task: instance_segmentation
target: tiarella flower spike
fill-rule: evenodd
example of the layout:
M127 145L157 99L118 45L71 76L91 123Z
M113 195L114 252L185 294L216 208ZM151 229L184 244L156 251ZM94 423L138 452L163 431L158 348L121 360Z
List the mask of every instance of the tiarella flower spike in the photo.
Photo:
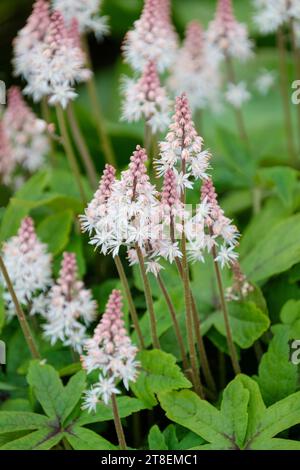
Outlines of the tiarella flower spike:
M44 97L49 97L49 104L59 104L63 107L66 107L69 101L75 99L76 95L74 88L74 84L90 79L91 72L85 68L85 57L83 52L79 46L79 38L74 37L76 33L75 22L71 24L70 29L67 28L62 15L59 11L54 11L51 15L49 24L42 40L38 42L32 49L28 57L23 60L28 60L27 67L27 73L23 74L28 83L24 92L32 96L35 101L39 101ZM80 34L77 29L77 36Z
M226 56L243 60L248 59L252 54L252 42L249 40L247 26L237 21L234 14L231 0L218 0L218 4L216 14L214 20L209 25L207 33L207 39L213 50L216 49L216 51L220 53L220 57L226 57Z
M161 72L169 68L174 61L176 56L177 44L177 36L171 23L170 16L170 3L166 0L145 0L144 7L140 19L135 22L132 30L128 32L125 38L123 48L126 61L136 70L142 71L149 61L154 61L157 65L158 71Z
M24 306L28 307L30 303L34 301L35 297L40 291L44 291L52 284L51 271L52 257L47 251L47 246L39 241L35 232L33 221L30 217L26 217L22 222L17 235L8 240L3 246L2 254L5 265L7 269L19 302ZM8 291L5 290L4 297L7 303L9 316L13 316L15 311L11 297Z
M36 0L33 6L32 12L27 21L26 25L19 31L17 36L14 41L14 57L13 61L14 65L15 73L18 77L20 75L28 81L29 77L33 71L32 70L33 62L35 54L35 50L39 48L43 42L50 23L50 13L48 0Z
M47 123L40 119L39 120L25 102L18 87L11 87L8 93L8 105L4 113L3 121L10 143L11 148L15 162L31 173L37 170L44 162L45 157L49 149L48 138L46 134L47 128Z
M290 20L298 22L300 21L300 4L298 0L254 0L254 4L256 8L256 14L255 12L254 20L258 27L261 33L266 34L273 33L279 29L282 25L289 24Z
M92 299L92 295L90 290L84 288L83 282L78 279L78 269L75 254L64 252L63 258L58 280L44 299L44 305L40 312L44 317L46 322L43 326L45 337L50 340L51 344L55 344L58 340L62 341L64 345L70 346L76 351L81 353L83 344L87 337L86 328L96 317L96 302ZM37 307L34 312L37 313ZM39 304L42 305L41 299Z
M84 347L86 354L81 357L83 367L89 373L95 370L99 370L100 374L98 380L91 389L86 392L83 407L90 412L95 410L98 402L103 401L106 405L110 400L112 394L117 394L121 392L117 387L119 381L122 381L127 390L129 387L129 382L133 382L137 379L139 363L135 359L137 349L132 343L125 328L122 310L122 301L121 292L117 290L113 290L110 296L104 313L99 324L94 331L94 335L91 339L87 340Z
M216 61L207 46L204 32L201 25L197 21L193 21L188 24L186 31L185 39L172 69L169 81L170 87L177 93L186 92L192 109L195 110L210 107L214 110L218 109L221 80L218 61Z
M150 183L145 164L147 157L145 150L138 145L135 151L131 157L128 170L122 172L120 180L114 182L111 194L107 201L105 212L96 225L95 235L91 243L101 247L101 251L105 254L110 253L114 256L118 254L120 248L123 244L127 249L134 247L136 243L142 248L148 241L151 237L156 236L155 227L155 211L159 206L156 196L157 193L154 186Z
M201 203L197 209L194 219L195 225L199 224L200 229L194 231L196 237L190 236L188 238L190 242L189 252L192 259L200 259L204 250L211 251L212 247L215 247L217 254L215 260L219 262L222 268L225 266L230 265L237 260L238 255L234 250L238 244L239 233L236 226L232 225L231 220L227 218L218 203L217 196L212 180L208 178L202 183L201 194ZM204 235L199 237L199 232Z
M207 172L209 168L210 153L202 150L203 139L197 133L192 118L191 112L186 94L184 93L176 99L176 103L175 112L165 141L160 142L160 157L155 163L158 175L162 176L171 166L177 175L178 186L182 189L183 187L192 188L193 184L190 178L191 176L197 179L204 179L208 177ZM182 172L182 163L184 159L185 172Z
M169 100L165 88L161 86L155 63L151 61L146 64L143 74L139 80L137 81L127 78L125 78L123 86L124 99L123 106L123 120L130 122L134 121L138 121L143 118L150 127L153 134L159 131L165 130L169 122L170 101Z
M84 215L80 217L81 221L82 231L88 231L90 235L96 228L98 223L106 214L107 207L107 203L111 195L112 190L115 180L115 176L116 170L112 165L106 164L102 177L100 181L99 187L90 203L89 203Z
M99 16L99 12L102 6L102 0L52 0L53 8L61 12L67 24L69 26L74 18L77 20L79 27L80 33L85 33L94 32L97 38L100 39L109 32L108 19L106 16Z
M14 171L16 164L12 150L9 140L4 122L0 120L0 175L1 181L5 184L10 184L12 175Z

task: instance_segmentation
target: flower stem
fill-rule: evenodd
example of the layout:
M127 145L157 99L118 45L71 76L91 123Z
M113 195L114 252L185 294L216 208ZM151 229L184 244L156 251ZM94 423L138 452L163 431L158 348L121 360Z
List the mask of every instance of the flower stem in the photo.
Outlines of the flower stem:
M31 354L34 359L42 359L36 345L30 329L29 325L27 321L23 310L18 300L11 280L2 257L0 254L0 268L6 283L8 290L10 294L15 307L16 312L23 334L26 341Z
M204 396L203 388L200 380L200 376L196 356L196 349L194 340L193 329L193 322L192 309L191 294L189 284L189 273L187 260L186 245L186 241L183 226L183 231L181 247L182 255L182 276L184 291L186 314L186 326L188 342L189 349L189 353L191 365L193 378L193 384L196 392L199 396L203 398Z
M235 374L241 373L236 350L233 340L231 330L228 311L227 306L225 299L224 291L221 273L219 265L216 260L217 254L215 245L212 249L212 253L214 264L217 281L223 315L224 319L227 341L227 343L230 355L232 364Z
M112 145L106 130L100 102L97 95L97 91L95 81L93 76L87 81L87 85L88 93L90 98L90 102L94 116L96 120L97 131L104 155L106 162L116 167L116 160ZM87 40L84 35L82 38L82 45L86 56L86 60L88 68L92 71L92 63L90 55L89 48Z
M286 55L286 49L284 32L280 28L277 33L277 45L279 54L279 58L280 80L282 100L285 119L286 132L288 149L289 154L291 162L294 166L296 159L296 154L294 140L294 135L290 105L289 88L289 81L287 72Z
M119 256L114 256L114 260L120 279L123 286L128 303L131 316L137 336L139 343L140 349L144 349L145 346L141 330L139 324L138 316L136 310L131 293L130 289L124 269L121 260Z
M147 307L149 312L152 341L153 347L160 350L160 345L157 332L155 315L153 303L150 284L147 276L144 259L142 252L139 246L136 243L136 250L139 262L140 270L143 282Z
M118 439L120 449L122 450L126 450L127 445L126 444L124 433L121 421L119 414L118 409L116 398L114 394L112 394L111 398L113 413L114 419L114 423Z
M242 109L234 108L237 126L241 140L246 144L249 149L249 140L243 115L243 114L241 110ZM228 82L234 84L238 83L237 82L234 67L230 56L227 54L225 58L226 63L227 73Z
M157 279L158 283L163 295L165 299L171 316L175 332L179 347L181 355L183 366L186 371L189 367L185 351L185 348L183 338L181 333L174 306L160 274L158 272Z
M96 189L98 185L98 179L97 174L92 157L91 156L89 150L82 133L78 123L74 109L73 104L70 102L67 108L67 113L70 125L75 142L80 152L83 163L90 183L92 188Z
M76 181L81 198L84 205L86 205L87 200L85 192L82 184L80 172L78 165L72 146L69 136L65 120L64 111L60 106L57 106L56 109L59 126L63 141L63 145L66 153L71 170Z
M51 122L50 112L46 97L43 97L41 103L41 112L43 120L48 124L52 123ZM55 153L55 149L52 137L49 133L48 129L47 128L48 140L50 148L50 154L53 166L55 166L57 162L56 159Z

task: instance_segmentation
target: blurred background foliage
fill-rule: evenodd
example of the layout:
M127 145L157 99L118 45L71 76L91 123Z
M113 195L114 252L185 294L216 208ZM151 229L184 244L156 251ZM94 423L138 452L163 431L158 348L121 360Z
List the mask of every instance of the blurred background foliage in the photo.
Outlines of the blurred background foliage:
M279 66L274 36L262 37L258 35L252 20L253 8L251 0L234 0L234 6L237 18L241 21L247 23L256 45L254 58L245 64L237 65L237 75L239 80L246 80L253 97L245 106L244 111L248 131L254 150L254 160L249 161L248 155L243 151L236 136L234 115L228 105L220 115L213 115L207 110L202 118L201 132L205 139L205 145L213 151L216 184L223 189L243 188L251 186L253 177L257 177L256 166L283 165L288 163L285 140L281 102L277 75L276 87L264 98L253 89L253 83L263 69L276 70ZM112 34L99 44L92 35L90 41L94 66L97 77L98 91L101 99L109 133L110 133L120 166L126 164L134 146L143 140L143 124L129 124L120 122L121 99L120 94L120 76L131 71L123 62L120 51L124 35L139 16L143 4L143 0L103 0L102 14L108 15ZM12 75L11 62L12 51L11 44L17 32L24 24L31 10L33 0L0 0L0 42L1 46L0 65L0 78L9 85L16 82ZM173 0L173 19L177 30L182 38L187 22L196 18L205 26L213 17L217 0ZM85 134L92 151L98 170L102 169L104 162L97 144L86 92L84 88L75 104ZM292 75L292 59L288 64ZM249 197L247 196L244 204L248 204ZM239 199L237 204L242 205Z

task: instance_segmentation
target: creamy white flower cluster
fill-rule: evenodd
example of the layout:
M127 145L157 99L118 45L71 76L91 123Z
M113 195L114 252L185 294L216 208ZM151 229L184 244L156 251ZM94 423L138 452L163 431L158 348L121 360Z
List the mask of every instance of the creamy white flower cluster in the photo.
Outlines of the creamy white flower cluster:
M77 20L80 33L94 32L97 38L100 39L109 32L108 19L106 16L99 16L103 1L101 0L52 0L53 8L60 11L63 15L66 22L69 26L74 18Z
M292 20L299 24L300 20L300 2L297 0L254 0L254 5L256 9L254 20L259 29L261 33L266 34L272 33L278 30L282 26L289 23Z
M35 232L33 221L30 217L26 217L22 222L17 235L9 239L3 246L2 253L3 259L13 285L16 294L20 304L28 308L35 299L36 295L47 290L52 283L52 257L47 251L47 246L39 241ZM4 298L7 304L7 311L9 318L15 315L14 305L8 291L5 286ZM1 276L1 283L6 286L3 278Z
M15 165L18 165L30 173L32 173L41 167L49 150L48 138L46 133L47 129L47 123L37 117L25 102L18 87L11 87L8 93L8 105L3 116L3 124L9 141L12 154L11 158L13 159Z
M186 235L189 242L188 247L189 256L192 261L204 261L204 256L205 252L212 253L215 255L215 260L220 263L221 267L230 266L238 259L238 253L234 250L238 244L238 240L240 235L236 227L233 225L231 220L224 215L224 211L220 207L217 200L217 195L211 179L207 178L202 185L201 192L201 202L197 208L196 213L190 220L186 228Z
M90 79L91 73L85 66L85 57L80 45L79 33L77 20L73 19L71 25L67 26L63 17L59 11L55 11L50 14L48 4L43 0L37 0L33 12L26 25L19 33L15 41L14 54L15 73L22 76L28 83L23 92L32 96L35 101L40 101L43 97L47 97L52 105L59 104L65 108L69 101L75 99L77 95L74 89L75 84Z
M129 387L129 382L133 382L137 379L139 363L135 360L137 349L132 343L125 328L122 311L122 299L121 292L117 290L113 290L110 296L104 313L99 324L95 329L93 337L85 342L84 348L86 353L81 356L82 367L86 369L88 374L96 370L101 370L97 381L90 390L86 391L83 405L83 409L87 409L90 412L95 411L97 404L102 400L107 405L113 393L119 395L120 391L117 387L119 381L122 381L127 391Z
M62 264L58 280L51 288L47 295L38 298L34 308L33 313L40 313L45 320L43 327L45 337L53 344L60 340L66 346L70 346L79 353L81 353L84 342L87 338L87 334L86 327L96 318L96 309L97 305L93 298L90 290L84 288L83 282L78 279L76 258L74 253L70 253L64 252L63 257Z
M136 80L126 77L123 81L123 93L124 95L122 120L130 122L135 122L144 119L146 124L150 127L153 134L166 129L169 123L170 106L170 102L165 88L161 86L155 63L150 61L146 66L144 71L140 79Z
M214 111L220 110L220 103L221 97L220 93L221 83L221 76L218 57L214 56L206 38L201 25L196 21L192 21L187 25L184 42L178 51L177 58L171 70L171 74L168 82L170 87L177 94L186 93L192 110L204 109L208 107Z

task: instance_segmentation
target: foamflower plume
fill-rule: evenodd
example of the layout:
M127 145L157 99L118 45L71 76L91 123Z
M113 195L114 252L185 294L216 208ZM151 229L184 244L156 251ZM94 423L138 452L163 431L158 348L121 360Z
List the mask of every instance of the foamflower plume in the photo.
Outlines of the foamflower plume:
M196 261L203 260L203 254L206 249L210 253L213 247L216 252L215 260L219 263L221 267L230 266L238 257L238 253L234 250L238 244L238 240L240 235L236 227L232 225L232 221L225 216L223 211L220 207L217 199L217 195L212 180L208 177L203 183L201 189L201 203L197 208L196 213L192 220L192 229L186 233L189 241L188 251L191 259Z
M219 69L219 62L212 52L208 47L208 43L206 39L204 30L199 22L194 20L187 25L184 42L178 53L177 58L171 70L171 75L169 79L169 84L171 88L177 95L186 91L192 111L209 107L213 110L218 110L220 98L221 77Z
M16 164L16 162L13 156L13 152L10 144L9 139L6 128L4 124L3 120L0 120L0 177L2 182L7 185L11 184L12 177Z
M46 244L40 242L36 234L33 221L30 217L26 217L22 222L17 234L4 243L2 251L2 256L18 299L19 303L25 307L29 307L39 293L47 290L52 283L52 275L51 271L52 265L52 256L48 253ZM15 312L11 297L8 291L5 288L4 297L7 304L7 310L9 317L15 316Z
M79 353L81 353L83 344L87 337L86 326L95 320L97 303L92 298L91 290L85 289L83 282L78 279L78 269L75 254L73 253L64 252L59 276L56 282L51 288L48 294L43 299L39 299L42 307L39 312L36 306L35 313L41 313L45 320L43 327L45 337L54 345L59 339L66 346L70 346Z
M298 0L254 0L255 11L254 20L259 30L263 34L268 34L276 32L280 27L290 23L290 21L300 21L300 4Z
M141 77L136 81L127 77L123 81L122 91L124 95L123 108L123 113L122 117L124 121L132 122L144 119L147 125L149 125L153 134L166 129L169 123L170 101L167 95L166 89L160 84L160 80L157 71L156 65L153 61L149 61L146 65Z
M133 29L128 32L124 40L123 49L125 60L131 65L134 70L143 71L146 65L150 61L154 61L157 65L158 71L162 72L170 67L175 60L178 43L177 36L171 22L170 8L170 4L169 0L145 0L143 10L140 18L134 24Z
M74 88L75 84L86 81L90 78L91 72L85 68L85 56L80 47L78 25L77 21L74 19L71 25L67 26L62 15L59 11L55 11L44 21L45 31L40 31L39 39L34 43L33 39L37 34L35 29L29 30L28 34L33 44L27 53L19 54L20 43L23 40L22 29L16 41L15 54L16 74L21 75L27 82L24 93L30 95L35 101L39 101L46 96L51 105L60 104L64 109L70 101L75 99L77 95ZM38 9L38 14L34 11L33 15L42 14ZM46 15L43 9L43 15Z
M93 337L85 342L84 348L85 354L81 356L82 367L89 373L96 370L99 371L98 381L94 383L91 389L86 391L83 405L83 409L86 409L90 412L95 411L97 404L101 401L108 404L113 394L119 394L118 382L122 381L124 386L128 390L130 382L135 382L138 375L138 371L139 363L135 360L137 349L132 343L125 328L122 310L122 299L121 292L117 290L113 290L110 296L104 313L99 324L95 329Z
M214 20L210 22L206 35L207 35L207 39L213 50L214 50L220 54L220 58L228 56L229 57L238 59L243 61L248 59L252 54L252 43L248 36L247 26L237 21L234 15L232 4L232 0L218 0L217 11Z
M48 127L47 123L37 117L25 102L19 88L14 86L9 89L8 96L8 105L4 113L3 121L10 144L15 162L20 165L26 170L32 173L41 167L45 161L45 157L49 151L49 146L47 134L46 134Z
M208 177L207 171L209 170L210 155L208 151L202 149L203 143L203 139L198 135L193 121L188 99L184 92L182 95L176 98L175 113L172 118L172 122L169 127L169 131L166 137L165 141L160 142L160 158L155 161L155 165L159 176L163 175L171 166L177 175L178 187L193 188L193 183L191 177L202 180ZM182 159L185 160L186 171L183 173L181 169L182 165Z
M101 39L109 33L108 18L105 16L100 16L99 11L101 10L103 1L101 0L52 0L53 8L61 12L67 24L70 25L75 18L78 23L80 33L86 33L93 32L96 36L97 39Z

